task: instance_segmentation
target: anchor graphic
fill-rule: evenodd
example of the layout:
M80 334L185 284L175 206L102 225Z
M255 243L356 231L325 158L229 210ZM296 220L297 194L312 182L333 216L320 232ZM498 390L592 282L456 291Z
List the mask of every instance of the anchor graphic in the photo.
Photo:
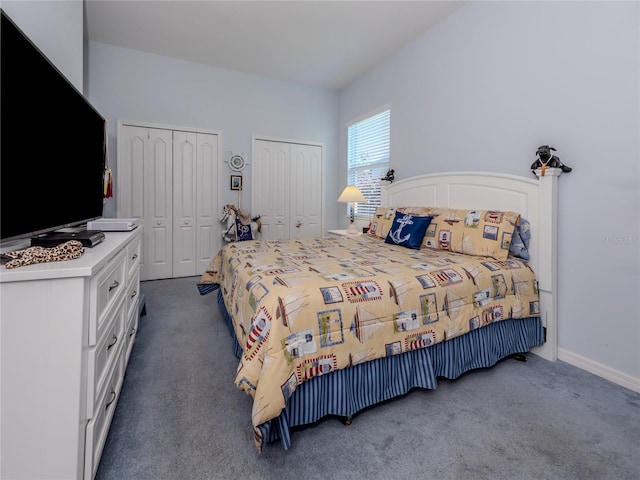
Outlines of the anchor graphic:
M397 244L405 242L409 239L411 235L410 233L403 237L401 237L401 232L404 227L408 225L413 225L412 215L404 215L404 216L396 220L400 226L396 230L392 231L389 235L393 241Z

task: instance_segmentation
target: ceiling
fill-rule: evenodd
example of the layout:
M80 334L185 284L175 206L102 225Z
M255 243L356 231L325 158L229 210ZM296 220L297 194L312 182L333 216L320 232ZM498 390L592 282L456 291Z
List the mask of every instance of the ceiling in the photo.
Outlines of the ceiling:
M315 87L340 89L468 2L451 0L441 1L369 1L301 0L296 1L138 0L86 0L86 34L89 40L244 72Z

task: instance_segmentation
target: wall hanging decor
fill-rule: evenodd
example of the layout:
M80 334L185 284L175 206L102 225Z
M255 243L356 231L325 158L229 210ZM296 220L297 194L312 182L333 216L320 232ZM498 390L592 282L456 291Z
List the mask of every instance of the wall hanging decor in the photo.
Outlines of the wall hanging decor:
M229 167L232 171L237 172L241 172L245 167L247 165L245 160L243 156L241 155L236 154L232 154L228 162Z
M233 190L242 190L242 176L238 175L231 175L230 180L230 189Z

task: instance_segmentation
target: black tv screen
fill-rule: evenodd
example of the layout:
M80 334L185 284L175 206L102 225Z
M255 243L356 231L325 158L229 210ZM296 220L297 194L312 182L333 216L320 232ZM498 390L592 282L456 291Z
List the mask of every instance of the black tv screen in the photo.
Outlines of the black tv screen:
M103 177L105 165L105 120L84 97L12 21L2 10L0 69L0 243L28 237L66 227L73 227L102 216L103 204Z

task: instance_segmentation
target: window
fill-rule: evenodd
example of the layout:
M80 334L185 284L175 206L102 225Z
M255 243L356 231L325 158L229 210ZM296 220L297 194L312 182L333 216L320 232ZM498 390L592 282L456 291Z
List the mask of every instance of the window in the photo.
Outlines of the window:
M386 109L363 120L354 123L348 126L348 184L358 186L368 202L355 203L355 215L370 219L381 202L380 180L384 177L389 168L390 122L390 110Z

